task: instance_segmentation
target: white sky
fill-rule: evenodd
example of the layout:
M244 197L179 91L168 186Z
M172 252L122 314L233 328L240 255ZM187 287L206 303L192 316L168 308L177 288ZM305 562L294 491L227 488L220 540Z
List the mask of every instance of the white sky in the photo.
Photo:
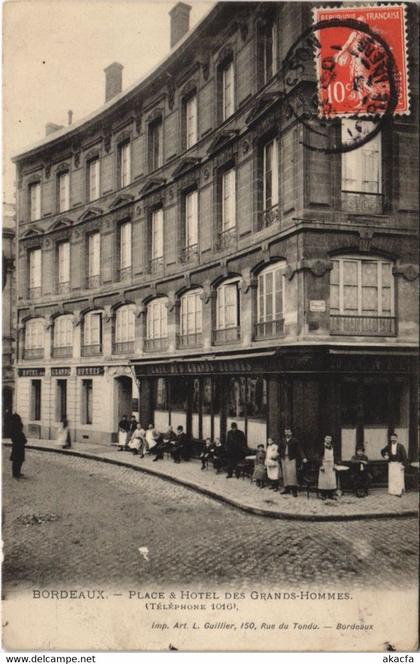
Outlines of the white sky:
M73 123L104 104L105 77L103 69L115 60L123 65L123 90L140 78L169 52L169 11L178 1L167 2L138 0L11 0L3 4L3 109L4 201L14 202L14 168L9 158L25 147L43 138L47 121L66 126L68 109L73 110ZM190 22L191 28L212 7L212 2L197 0L186 0L192 7Z

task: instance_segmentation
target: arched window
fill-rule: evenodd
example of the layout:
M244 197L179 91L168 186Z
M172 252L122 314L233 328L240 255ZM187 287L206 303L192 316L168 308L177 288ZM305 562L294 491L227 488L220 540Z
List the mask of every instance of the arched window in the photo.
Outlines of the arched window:
M145 350L163 350L167 348L168 342L167 311L167 297L163 297L152 300L147 306Z
M73 337L73 321L71 315L62 315L55 319L53 334L53 357L72 357Z
M125 305L118 308L115 319L115 332L114 353L132 352L134 350L135 330L135 318L134 305Z
M239 278L233 278L222 283L217 289L216 308L216 328L213 342L217 344L236 341L240 338L240 306L239 283Z
M44 320L39 318L28 320L25 326L25 338L24 355L25 359L29 359L44 358Z
M202 301L201 297L202 293L201 289L186 292L181 298L179 347L192 347L201 345L202 341Z
M102 352L102 312L98 311L93 311L86 314L84 318L83 329L83 337L82 356L89 356L100 355Z
M283 333L284 327L283 314L284 302L284 263L277 263L265 269L258 275L257 296L257 320L255 334L256 339L269 338L276 337Z
M332 259L333 267L330 274L330 330L332 334L353 334L380 336L396 335L396 328L394 294L394 279L392 273L392 262L386 259L364 256L344 256Z

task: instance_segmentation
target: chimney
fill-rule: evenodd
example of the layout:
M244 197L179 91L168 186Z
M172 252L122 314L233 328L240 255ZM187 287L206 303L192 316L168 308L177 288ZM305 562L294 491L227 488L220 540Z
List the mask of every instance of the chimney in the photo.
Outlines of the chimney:
M73 120L73 112L74 111L70 110L68 112L68 125L71 125Z
M189 30L189 21L191 6L183 2L179 2L169 11L170 19L170 47L172 48Z
M50 122L45 125L45 135L47 136L50 134L63 128L63 126L62 125L58 125Z
M105 75L105 103L111 99L122 91L122 73L123 67L120 63L114 62L108 66L104 69Z

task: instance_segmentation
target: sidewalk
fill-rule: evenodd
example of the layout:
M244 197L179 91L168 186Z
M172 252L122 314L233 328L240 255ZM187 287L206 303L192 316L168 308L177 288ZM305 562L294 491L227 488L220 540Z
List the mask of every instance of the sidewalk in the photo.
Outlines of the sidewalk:
M372 489L368 498L360 499L347 493L335 500L322 501L312 494L308 499L305 493L301 493L297 499L287 495L283 496L267 489L259 489L247 479L226 479L225 472L217 475L212 468L201 472L199 460L176 464L171 460L165 459L154 463L150 455L142 459L129 452L119 452L115 446L105 446L88 443L73 443L71 449L64 450L56 445L55 441L49 440L30 439L26 449L52 451L59 454L73 455L122 466L131 467L137 471L142 471L185 486L245 511L274 518L314 521L337 521L357 519L406 517L418 516L418 493L414 491L405 494L400 498L388 495L385 489ZM4 439L3 444L10 445L10 441ZM29 457L28 470L30 474Z

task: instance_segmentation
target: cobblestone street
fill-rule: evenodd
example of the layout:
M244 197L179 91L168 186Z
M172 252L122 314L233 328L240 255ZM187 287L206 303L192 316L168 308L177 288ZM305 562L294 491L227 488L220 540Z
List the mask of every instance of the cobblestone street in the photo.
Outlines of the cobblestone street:
M250 588L255 577L259 584L307 587L317 585L364 587L372 580L384 589L413 583L417 575L417 528L415 518L389 519L333 523L305 523L276 520L244 513L170 482L141 473L95 461L30 450L24 468L25 478L19 481L13 480L10 472L9 451L5 449L3 457L3 503L5 554L3 581L5 594L21 588L63 587L70 584L96 586L143 584L220 584L226 587L242 585ZM398 567L399 575L390 573Z

